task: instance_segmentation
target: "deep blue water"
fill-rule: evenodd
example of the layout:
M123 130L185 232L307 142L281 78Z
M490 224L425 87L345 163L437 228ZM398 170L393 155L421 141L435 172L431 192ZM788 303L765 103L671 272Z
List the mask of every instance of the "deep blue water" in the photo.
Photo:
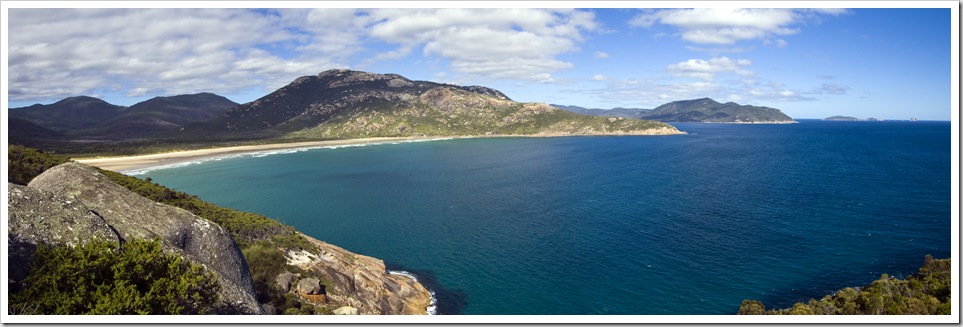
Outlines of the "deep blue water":
M822 295L844 287L863 285L885 273L903 277L915 272L926 254L949 258L951 242L951 157L950 122L805 122L787 125L676 124L690 135L646 137L583 137L464 139L313 150L256 157L247 156L147 172L154 181L226 207L261 213L288 223L305 233L359 253L383 259L393 269L412 271L437 292L440 313L481 314L734 314L743 299L759 299L772 309Z

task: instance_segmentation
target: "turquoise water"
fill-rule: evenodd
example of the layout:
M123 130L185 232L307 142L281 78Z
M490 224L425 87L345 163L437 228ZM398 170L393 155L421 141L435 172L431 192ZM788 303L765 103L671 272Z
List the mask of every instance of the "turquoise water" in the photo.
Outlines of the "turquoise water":
M649 137L583 137L464 139L323 149L232 158L145 173L157 182L226 207L261 213L290 224L305 233L359 253L383 259L391 269L410 271L437 293L440 314L733 314L743 299L759 299L772 308L823 295L843 287L861 285L885 273L902 277L916 271L926 254L949 258L951 241L950 122L838 122L804 121L790 125L676 124L690 135Z

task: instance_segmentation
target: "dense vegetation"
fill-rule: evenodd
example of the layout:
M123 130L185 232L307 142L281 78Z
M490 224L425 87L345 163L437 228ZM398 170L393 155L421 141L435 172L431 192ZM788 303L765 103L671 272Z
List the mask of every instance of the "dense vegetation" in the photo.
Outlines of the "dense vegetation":
M9 309L11 314L203 314L213 312L218 298L218 280L200 265L191 263L180 256L163 252L159 240L131 240L118 246L112 242L95 239L90 242L75 247L63 246L40 246L34 254L30 272L25 280L27 287L10 295Z
M69 161L66 156L44 153L35 149L25 147L17 145L9 145L8 150L8 182L22 185L26 185L35 177L50 168Z
M890 315L905 314L913 315L936 314L951 314L951 259L936 259L927 255L919 271L903 280L884 275L864 288L846 288L826 296L819 300L811 299L807 302L798 302L788 309L766 310L762 302L751 300L744 300L739 308L738 315L809 315L858 314L873 315L886 314Z
M279 248L270 242L260 241L243 248L242 252L249 265L254 286L259 302L271 304L280 314L330 314L334 307L319 306L303 303L296 295L287 293L278 288L276 281L277 276L286 271L300 274L304 278L311 277L320 279L326 290L331 290L330 283L326 278L315 271L306 271L294 266L287 265L286 258Z

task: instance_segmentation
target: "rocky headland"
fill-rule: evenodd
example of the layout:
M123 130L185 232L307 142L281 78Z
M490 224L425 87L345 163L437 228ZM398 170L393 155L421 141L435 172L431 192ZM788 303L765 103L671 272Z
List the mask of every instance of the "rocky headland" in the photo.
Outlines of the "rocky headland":
M40 245L57 245L74 246L98 239L119 244L134 239L159 239L164 250L201 265L218 278L220 302L212 313L229 314L251 314L278 313L270 303L258 303L265 296L256 292L248 261L228 230L214 222L183 209L150 200L116 183L94 168L79 163L69 162L51 168L36 177L26 186L8 182L8 209L9 287L12 292L24 288L23 281L29 272L32 255ZM301 268L304 276L287 272L277 276L288 274L296 277L284 288L279 280L277 287L307 305L330 309L327 313L358 314L425 314L431 298L429 291L412 279L389 273L381 260L357 254L298 233L309 246L298 251L286 250L285 259L290 266ZM317 314L326 312L318 308Z

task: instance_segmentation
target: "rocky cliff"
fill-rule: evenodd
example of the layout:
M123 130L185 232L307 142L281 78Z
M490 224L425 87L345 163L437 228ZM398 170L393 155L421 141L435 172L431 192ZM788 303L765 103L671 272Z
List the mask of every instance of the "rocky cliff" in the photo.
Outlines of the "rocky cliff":
M408 314L412 315L425 314L431 300L429 291L416 281L404 276L388 273L383 260L353 253L331 244L303 235L318 250L312 254L307 251L299 253L289 253L289 264L317 273L327 279L326 301L337 306L357 308L359 314Z
M11 264L10 278L15 281L24 278L31 251L40 243L76 245L96 237L118 242L135 238L146 239L159 238L166 250L203 265L218 276L222 302L219 306L222 313L258 314L263 312L255 297L249 270L243 256L228 232L220 226L181 209L148 200L114 183L91 167L75 163L66 163L50 169L38 176L27 187L9 183L9 218L8 241Z

